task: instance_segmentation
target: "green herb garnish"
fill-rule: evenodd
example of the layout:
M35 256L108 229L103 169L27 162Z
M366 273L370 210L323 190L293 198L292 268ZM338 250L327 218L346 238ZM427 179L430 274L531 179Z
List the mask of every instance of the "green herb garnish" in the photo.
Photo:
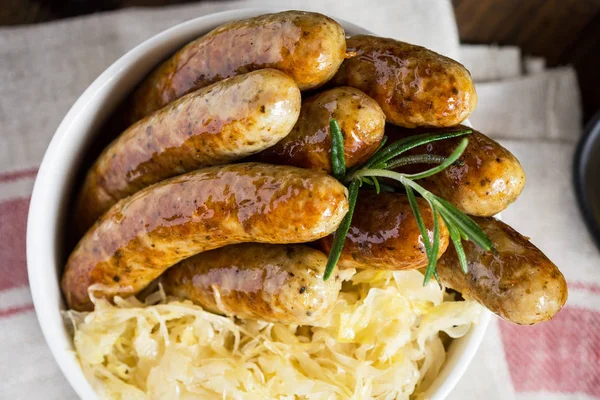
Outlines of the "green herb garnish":
M333 175L336 179L341 180L346 173L346 167L344 151L344 141L342 133L339 125L335 119L330 119L331 152L332 165L332 169Z
M343 151L343 137L337 123L333 119L329 122L332 141L332 161L334 176L349 186L349 211L335 233L324 276L325 281L330 277L340 257L349 228L358 196L359 187L365 184L373 185L378 194L384 185L379 183L378 178L387 178L401 183L405 189L412 210L422 237L428 261L424 279L424 285L428 283L432 276L439 280L436 270L437 256L439 251L440 233L439 217L441 218L448 229L451 240L456 250L462 271L467 272L467 262L461 239L470 240L487 252L493 248L492 242L478 225L469 217L447 201L423 188L416 181L438 173L458 161L468 144L468 139L464 137L449 157L425 154L398 157L403 153L415 147L436 141L467 135L471 133L471 129L441 133L428 133L407 137L385 147L380 146L367 162L345 173L345 163ZM432 210L433 222L433 237L431 241L416 200L415 192L419 193L428 203ZM414 163L439 164L434 167L416 174L406 174L393 171L391 169Z
M332 245L328 259L324 275L324 280L329 279L340 257L344 242L348 232L352 218L355 206L357 200L360 183L358 180L354 180L349 185L349 193L348 197L349 205L349 209L337 230L334 234Z

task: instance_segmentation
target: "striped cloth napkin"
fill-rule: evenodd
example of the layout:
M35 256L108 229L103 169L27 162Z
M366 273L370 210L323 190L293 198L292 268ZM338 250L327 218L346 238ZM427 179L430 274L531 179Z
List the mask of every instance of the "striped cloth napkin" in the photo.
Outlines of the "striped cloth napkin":
M570 179L574 146L581 132L579 98L576 79L571 68L545 71L538 60L532 60L536 73L526 74L522 71L519 50L482 47L459 47L451 3L445 0L354 0L342 3L330 0L290 0L284 6L319 11L356 23L376 33L420 44L464 61L478 83L480 103L471 120L478 129L498 139L519 157L528 176L528 185L519 201L502 215L506 221L528 236L560 266L569 281L570 295L567 305L553 321L534 327L519 327L494 319L475 360L449 399L531 399L600 399L600 256L587 234L575 205ZM0 143L0 355L0 399L70 399L76 397L61 374L45 344L35 317L27 281L25 251L26 222L29 200L38 165L55 129L74 101L100 72L135 45L166 28L190 18L225 9L255 6L278 6L279 1L249 1L214 2L150 10L133 9L33 26L0 29Z

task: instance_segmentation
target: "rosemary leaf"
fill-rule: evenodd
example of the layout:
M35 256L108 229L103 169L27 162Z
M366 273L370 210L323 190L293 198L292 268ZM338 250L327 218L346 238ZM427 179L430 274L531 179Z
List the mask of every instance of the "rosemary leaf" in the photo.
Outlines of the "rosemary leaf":
M445 169L459 159L462 154L466 148L468 144L468 138L463 138L460 143L452 153L439 165L435 167L425 171L415 174L407 174L406 177L413 180L417 180L431 176Z
M467 261L463 246L462 245L461 235L458 229L443 216L442 217L448 230L450 238L456 251L457 255L462 271L466 274L468 271Z
M389 171L385 169L360 169L350 176L351 180L356 179L364 179L364 177L380 177L389 178L400 182L403 184L407 184L403 181L413 182L405 178L405 175L394 171ZM417 186L421 187L415 183L414 185L408 184L420 193L416 186Z
M437 261L437 255L433 254L428 232L426 228L412 188L409 186L405 187L408 199L420 232L423 242L428 260L428 269L431 262L432 258ZM440 288L442 288L442 284L434 265L433 274ZM424 281L424 285L428 282Z
M407 197L418 227L423 240L424 247L428 258L430 258L431 242L430 244L429 235L425 225L412 188L408 186L405 187L406 191Z
M380 143L376 149L374 153L375 153L381 149L386 143L388 139L388 137L384 135L381 142Z
M349 193L348 197L349 207L348 211L335 233L326 266L323 279L328 280L331 276L335 268L340 257L347 234L349 229L357 199L360 183L358 180L353 180L349 186Z
M381 190L378 180L376 177L373 177L372 180L373 180L376 192L376 194L379 194Z
M453 225L461 232L461 236L465 237L472 241L481 248L487 251L492 250L493 244L482 229L469 217L447 201L430 193L428 194L433 198L433 202L439 206L441 215L442 214L451 226Z
M437 155L423 154L421 155L411 155L399 158L394 159L388 162L386 168L390 170L396 168L412 164L442 164L446 159L445 157Z
M336 179L341 180L346 173L346 168L344 150L344 142L342 133L339 125L336 120L332 118L330 121L331 149L332 165L332 169L333 175Z
M373 180L375 178L367 177L363 177L362 180L363 182L374 186L375 184Z
M471 128L458 131L441 133L428 133L406 137L395 142L377 151L363 166L363 168L371 168L375 166L381 166L393 158L397 157L398 155L415 147L432 142L466 135L472 133Z
M439 275L436 268L433 273L433 274L441 290L442 288L443 290L443 285L439 276Z
M428 260L428 265L426 270L423 284L425 285L430 281L431 277L436 271L437 258L439 250L440 232L438 212L435 206L432 205L432 210L434 230L433 242Z

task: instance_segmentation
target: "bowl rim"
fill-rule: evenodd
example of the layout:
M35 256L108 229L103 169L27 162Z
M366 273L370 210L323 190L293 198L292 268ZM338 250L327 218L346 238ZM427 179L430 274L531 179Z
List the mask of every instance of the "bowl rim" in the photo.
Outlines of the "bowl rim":
M87 380L74 352L71 335L61 313L64 306L60 286L61 260L59 256L62 239L59 239L62 219L67 211L65 199L69 197L69 189L74 173L67 168L77 164L87 140L91 139L94 124L103 119L100 107L103 101L110 101L120 84L132 70L151 56L152 52L162 52L158 62L177 48L172 42L187 42L184 38L197 36L223 23L262 14L283 11L287 8L262 7L234 9L205 15L178 24L151 37L127 52L108 67L89 85L69 110L56 130L44 155L36 177L29 207L26 241L27 268L31 293L38 321L45 340L62 373L81 399L97 399L98 395ZM491 313L482 307L480 321L463 337L452 344L462 343L460 354L453 359L453 365L449 365L448 358L439 376L427 392L432 400L441 400L447 397L464 373L479 347L491 318ZM345 29L358 33L370 33L363 28L339 18L335 18ZM139 81L140 72L137 78L125 94ZM155 60L146 70L156 65Z

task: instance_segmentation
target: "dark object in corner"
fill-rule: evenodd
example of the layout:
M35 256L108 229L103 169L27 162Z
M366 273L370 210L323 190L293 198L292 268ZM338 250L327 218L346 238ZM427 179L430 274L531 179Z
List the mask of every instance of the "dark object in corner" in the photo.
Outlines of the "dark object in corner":
M590 121L586 126L584 135L579 144L575 153L574 168L574 183L580 209L587 226L600 251L600 110Z

